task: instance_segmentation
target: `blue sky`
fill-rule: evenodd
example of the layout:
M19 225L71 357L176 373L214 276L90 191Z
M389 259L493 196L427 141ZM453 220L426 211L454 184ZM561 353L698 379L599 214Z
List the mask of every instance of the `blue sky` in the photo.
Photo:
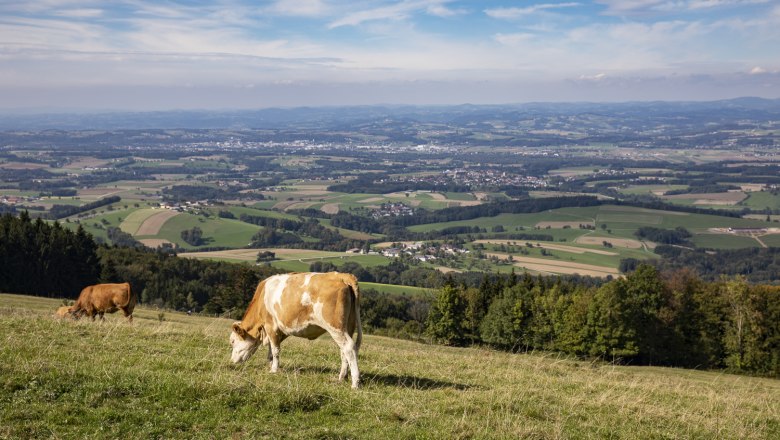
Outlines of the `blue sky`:
M334 0L224 1L69 0L0 0L0 109L101 109L136 110L255 108L304 105L513 103L547 101L710 100L741 96L780 97L780 0L637 0L529 1L371 0L356 2Z

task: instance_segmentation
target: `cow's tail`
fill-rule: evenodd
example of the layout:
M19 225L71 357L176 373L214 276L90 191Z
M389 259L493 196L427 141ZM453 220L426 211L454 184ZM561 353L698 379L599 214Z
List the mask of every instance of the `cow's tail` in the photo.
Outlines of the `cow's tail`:
M360 317L360 296L359 287L357 281L354 277L350 277L347 283L351 288L353 292L354 296L354 304L355 322L357 334L355 340L355 350L357 354L362 342L362 327Z

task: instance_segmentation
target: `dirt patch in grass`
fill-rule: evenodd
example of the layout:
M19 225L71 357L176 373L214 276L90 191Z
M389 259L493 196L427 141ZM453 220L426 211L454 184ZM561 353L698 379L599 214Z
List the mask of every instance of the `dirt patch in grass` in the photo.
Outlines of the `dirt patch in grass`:
M339 203L329 203L324 205L319 209L323 212L329 214L336 214L338 213L340 209L339 207Z
M381 197L373 197L364 199L358 201L358 203L373 203L378 202L383 200L383 198Z
M549 226L550 228L555 229L562 229L567 226L575 229L582 225L595 226L594 221L544 221L542 222L538 222L535 226L543 229Z
M432 198L433 200L442 201L446 201L448 200L445 195L441 194L442 193L430 192L432 193L428 193Z
M153 235L157 235L164 224L170 219L180 214L179 212L170 210L165 210L150 217L143 222L136 232L136 236Z
M631 249L642 249L642 244L639 240L621 238L603 237L597 237L581 236L576 239L574 243L593 245L601 245L605 241L610 242L613 246Z

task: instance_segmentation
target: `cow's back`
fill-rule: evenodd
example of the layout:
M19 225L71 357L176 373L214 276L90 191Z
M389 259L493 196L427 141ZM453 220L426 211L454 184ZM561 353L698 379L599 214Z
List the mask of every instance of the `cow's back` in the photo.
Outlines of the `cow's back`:
M127 307L132 311L136 303L135 298L131 291L129 283L120 283L116 284L110 283L87 286L82 292L77 301L77 304L88 312L92 310L107 312L115 311L119 308Z
M355 329L355 304L357 292L354 292L356 283L355 277L349 274L329 273L294 273L271 277L265 285L264 305L271 319L287 333L310 338L316 337L323 333L326 328L344 330L351 334ZM319 327L321 331L314 329L303 330L306 325Z

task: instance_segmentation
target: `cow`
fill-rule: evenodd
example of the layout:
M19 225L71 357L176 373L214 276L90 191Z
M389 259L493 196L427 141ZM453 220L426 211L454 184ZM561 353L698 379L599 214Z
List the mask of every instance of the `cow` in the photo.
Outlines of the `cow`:
M272 373L278 372L280 347L281 342L289 336L297 336L312 340L328 332L340 349L341 367L338 379L343 382L349 367L353 389L359 386L358 354L362 339L362 330L360 320L359 290L357 280L352 274L331 272L327 273L294 273L271 276L260 282L242 320L233 323L230 338L232 349L232 363L241 363L249 359L260 345L269 345L268 360L271 364L270 369Z
M71 307L69 306L60 306L55 313L56 318L64 318L71 314Z
M70 312L75 320L85 315L91 317L93 321L97 315L104 321L104 313L113 313L118 310L122 310L124 316L128 318L128 322L132 322L133 318L132 314L137 301L136 297L131 290L130 284L125 282L117 284L99 284L86 287L81 292L75 304L70 308Z

